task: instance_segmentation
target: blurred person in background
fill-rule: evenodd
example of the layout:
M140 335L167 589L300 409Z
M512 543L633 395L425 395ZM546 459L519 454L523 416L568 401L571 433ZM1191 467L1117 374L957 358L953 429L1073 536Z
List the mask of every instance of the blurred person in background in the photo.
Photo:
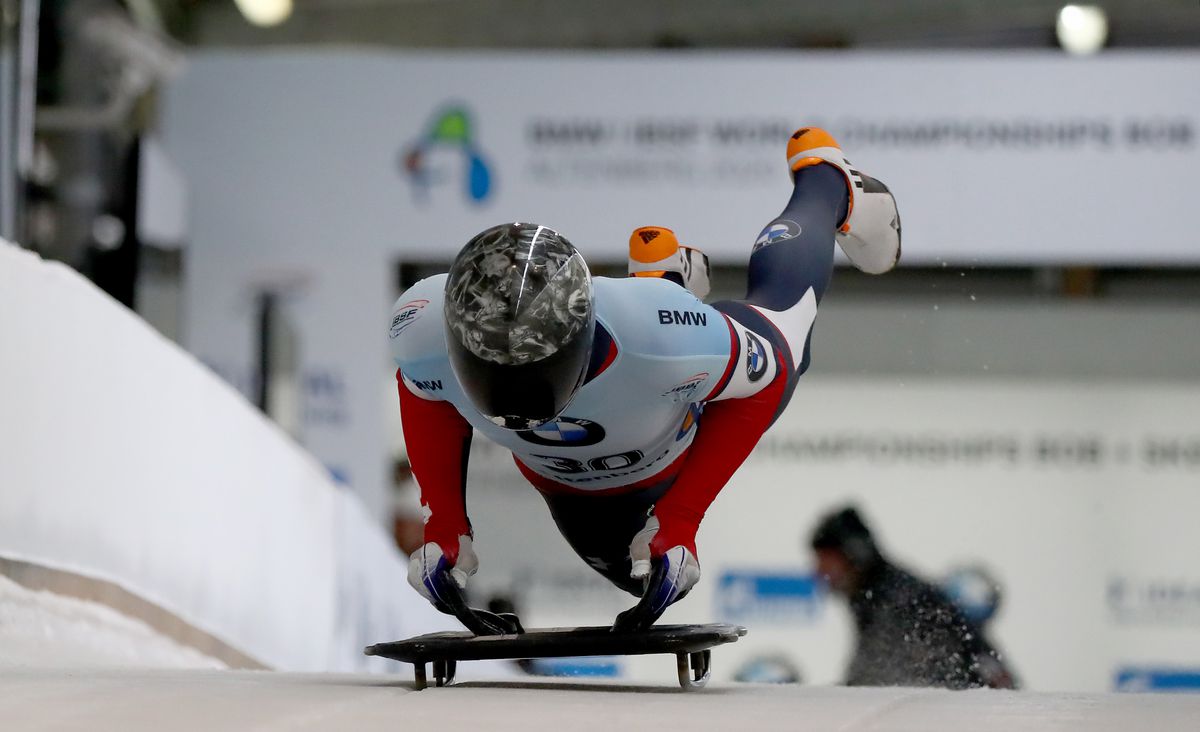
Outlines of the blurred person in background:
M938 588L889 561L876 544L871 533L855 508L846 506L823 517L811 535L810 545L815 554L817 574L834 593L846 598L855 622L856 646L845 677L846 686L903 686L960 689L983 687L1015 689L1015 681L998 652L986 641L979 626L972 622Z
M1003 595L1000 583L983 566L973 565L953 569L940 582L940 589L968 619L977 626L990 645L990 623L1001 604ZM1008 673L1001 660L1002 654L997 653L978 658L984 678L1000 678Z
M410 558L409 583L439 610L456 615L469 627L494 623L485 632L512 632L511 627L465 607L463 589L478 565L464 499L470 442L475 431L511 451L524 477L541 492L559 529L577 555L614 584L641 599L613 625L621 631L646 628L700 580L696 533L709 505L785 407L810 360L809 339L819 303L832 277L835 241L859 269L876 275L893 269L900 255L900 224L895 200L885 185L853 168L828 132L802 127L787 140L786 161L794 189L784 210L761 231L750 253L747 299L704 305L681 276L673 285L661 277L593 278L578 250L563 236L548 227L527 223L501 224L474 236L459 253L449 273L421 280L398 299L388 334L396 363L403 432L425 515L424 543ZM650 227L635 232L650 272L665 273L680 248L669 230Z
M392 498L393 538L401 552L406 556L417 550L423 542L424 523L417 486L408 460L401 458L393 461L391 494Z

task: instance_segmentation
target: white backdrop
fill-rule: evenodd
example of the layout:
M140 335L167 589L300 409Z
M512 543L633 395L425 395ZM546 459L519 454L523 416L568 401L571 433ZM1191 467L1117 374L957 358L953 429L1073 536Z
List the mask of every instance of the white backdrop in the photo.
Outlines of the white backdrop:
M727 548L722 560L753 566L767 557L787 555L811 528L817 511L846 500L858 500L888 550L926 575L939 575L955 563L978 561L992 570L1004 585L1005 599L994 629L996 638L1031 689L1111 689L1116 669L1136 665L1200 668L1200 625L1194 618L1122 619L1114 608L1113 583L1123 582L1133 587L1196 587L1200 580L1195 563L1200 545L1193 528L1200 506L1200 431L1194 417L1200 407L1200 390L1195 386L1136 387L1119 384L938 382L818 382L800 386L795 401L721 499L700 540ZM793 647L820 647L825 629L819 624ZM1200 609L1200 595L1171 602ZM813 674L829 670L817 657L812 662Z
M782 208L790 192L782 158L786 135L803 123L829 126L858 166L890 184L900 203L905 235L905 263L1200 263L1192 218L1192 194L1179 175L1200 165L1200 53L1111 53L1080 61L1055 53L953 54L738 53L586 54L390 54L300 51L267 54L215 53L192 57L188 72L168 90L163 139L190 190L184 331L190 349L245 393L253 393L253 293L264 288L284 292L288 317L299 327L304 442L381 515L387 503L379 377L388 362L383 336L397 259L444 262L475 232L503 220L533 220L562 229L591 260L623 261L628 233L637 225L665 224L721 261L742 262L760 228ZM419 148L429 183L422 186L405 165ZM469 185L480 168L487 170L487 190ZM439 126L444 144L421 146Z

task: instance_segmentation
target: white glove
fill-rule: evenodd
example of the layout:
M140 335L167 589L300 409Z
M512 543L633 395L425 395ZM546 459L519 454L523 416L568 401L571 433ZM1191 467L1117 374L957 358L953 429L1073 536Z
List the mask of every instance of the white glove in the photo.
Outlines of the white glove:
M642 530L635 535L630 546L630 555L632 566L631 577L635 579L643 579L650 573L651 563L650 543L658 531L659 523L657 517L650 516Z
M436 606L444 604L436 596L437 580L443 571L462 589L466 588L468 577L476 573L478 566L478 559L473 549L471 536L460 534L458 559L453 565L449 565L441 547L435 542L426 543L416 550L410 557L408 580L411 586L426 599Z
M700 567L697 559L688 548L680 545L672 547L665 552L663 558L667 560L671 571L668 579L675 588L674 596L671 602L680 597L697 584L701 575ZM644 527L633 539L630 546L631 570L631 577L635 579L644 579L651 573L651 555L650 544L658 532L660 525L657 517L650 516Z
M659 520L653 516L648 519L644 528L635 536L630 545L631 578L646 580L642 598L636 606L621 613L613 624L616 631L637 631L646 629L658 619L669 605L683 598L699 581L701 573L698 561L692 551L679 544L666 550L661 556L653 557L650 546L660 527Z

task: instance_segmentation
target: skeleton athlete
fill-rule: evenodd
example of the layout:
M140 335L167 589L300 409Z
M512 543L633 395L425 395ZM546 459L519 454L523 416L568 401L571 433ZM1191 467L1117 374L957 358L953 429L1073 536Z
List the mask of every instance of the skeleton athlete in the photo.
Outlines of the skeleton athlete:
M696 533L707 508L788 403L800 375L808 368L811 327L832 273L835 239L859 270L886 273L900 257L900 224L894 199L885 185L853 168L829 133L802 127L788 140L787 157L794 188L785 210L762 230L750 254L747 298L704 305L689 289L700 275L690 266L695 252L681 250L671 231L650 226L634 232L629 279L593 278L578 251L558 232L533 224L504 224L479 233L460 251L449 273L422 280L402 295L393 310L389 337L396 364L403 429L426 520L423 546L411 557L409 580L417 591L448 613L448 595L461 590L478 566L464 500L469 446L474 430L512 452L518 468L543 496L560 531L582 559L616 585L642 599L618 619L618 627L647 627L700 580Z

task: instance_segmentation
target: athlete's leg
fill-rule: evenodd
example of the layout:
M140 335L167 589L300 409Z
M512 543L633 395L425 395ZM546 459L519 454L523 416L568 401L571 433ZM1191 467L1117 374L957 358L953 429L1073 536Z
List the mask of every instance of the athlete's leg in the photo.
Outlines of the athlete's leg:
M695 532L710 504L788 403L799 375L807 366L807 344L817 305L831 279L836 226L845 218L848 205L848 188L844 175L834 166L819 164L801 168L794 176L794 191L784 211L766 227L750 257L749 289L745 300L716 302L712 306L774 346L777 361L783 366L771 382L750 396L710 401L705 406L696 435L674 485L654 507L661 526L650 547L654 557L676 545L683 546L695 553Z
M849 199L846 177L833 165L819 164L802 168L794 174L794 191L784 211L766 226L755 245L749 261L748 290L745 300L716 302L713 306L744 326L771 341L787 370L787 381L776 412L781 412L789 400L799 377L808 368L812 319L832 277L835 235L838 225L846 216ZM783 317L779 315L795 308L806 311L797 317Z
M870 186L887 197L866 207L867 215L852 210L851 187L866 189L866 177L849 167L832 138L822 131L807 127L794 134L788 149L789 168L794 170L794 191L784 211L763 230L750 257L747 299L714 303L713 307L757 336L737 345L739 362L747 365L746 387L754 382L751 364L760 362L762 339L770 341L780 367L771 381L755 391L725 390L706 403L697 432L673 486L653 507L660 526L650 545L651 557L664 557L673 547L683 547L695 554L695 534L709 506L787 404L799 377L809 365L809 340L818 305L831 279L835 240L841 234L858 236L853 245L876 257L859 257L869 265L861 270L881 273L894 265L899 251L899 223L893 200L882 184ZM872 248L872 239L882 240L882 246Z
M669 487L665 484L659 487L615 495L560 494L542 493L559 530L575 552L590 566L614 584L636 596L641 596L643 589L642 581L631 578L630 545L635 535L644 528L650 509Z
M814 289L817 300L821 299L831 279L835 236L838 224L845 218L849 199L846 181L841 172L831 165L820 164L803 168L795 173L793 193L782 213L768 224L757 242L749 260L746 302L773 310L785 310L795 304L810 287Z

